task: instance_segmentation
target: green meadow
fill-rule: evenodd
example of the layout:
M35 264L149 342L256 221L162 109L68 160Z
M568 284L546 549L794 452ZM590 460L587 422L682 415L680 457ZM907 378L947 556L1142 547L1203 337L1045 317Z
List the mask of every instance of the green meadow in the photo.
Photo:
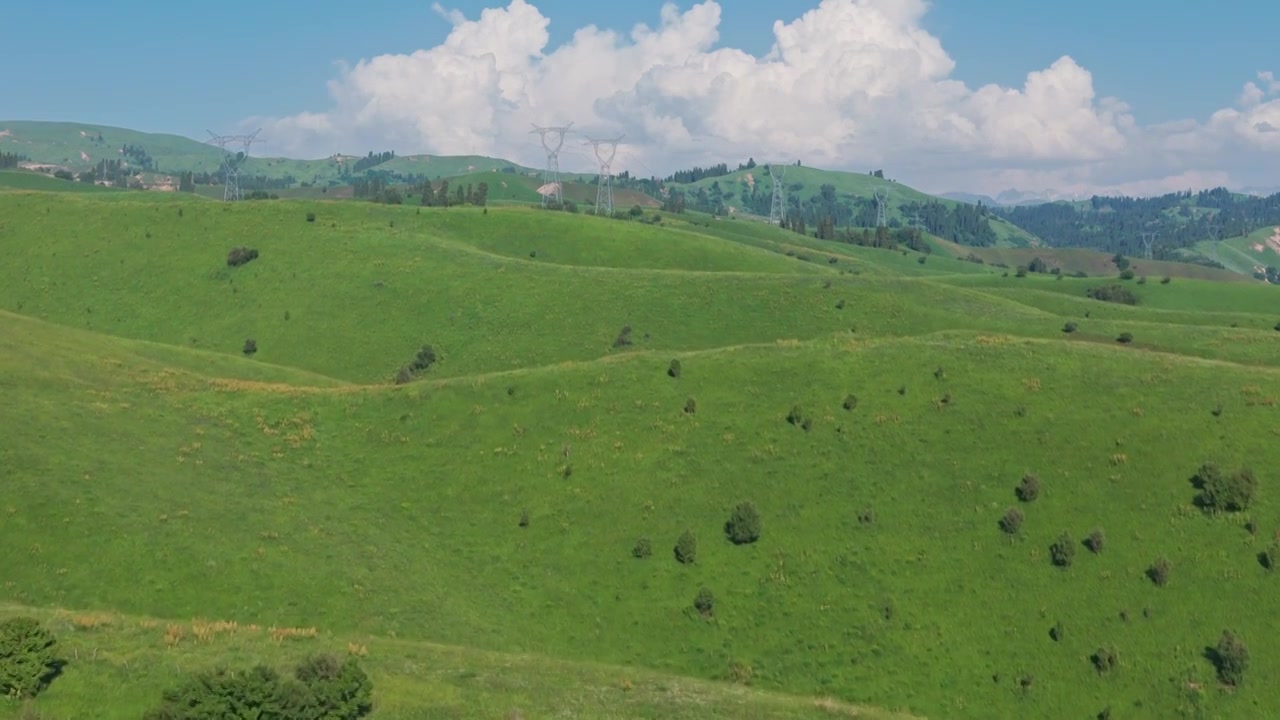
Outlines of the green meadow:
M546 717L657 718L1069 718L1211 718L1280 716L1269 679L1280 673L1279 621L1266 602L1280 578L1259 559L1280 529L1275 468L1280 462L1280 306L1273 286L1200 280L1022 277L949 257L830 244L746 221L662 214L657 224L511 207L441 209L299 199L226 204L167 194L0 193L0 460L6 491L0 501L0 618L32 614L58 633L69 666L31 706L0 702L0 716L137 718L187 672L222 664L285 663L315 649L356 654L374 681L375 718ZM1202 510L1191 479L1203 463L1254 470L1260 490L1243 511ZM1243 683L1225 687L1205 653L1230 628L1251 650ZM760 509L760 539L740 546L726 539L725 522L744 500ZM429 343L438 359L410 383L394 384L396 372ZM1088 289L1117 282L1134 291L1135 306L1091 299ZM1075 555L1066 567L1053 564L1050 546L1065 532ZM696 537L696 558L679 563L672 548L686 530ZM256 260L229 268L226 254L238 245L259 251ZM1023 501L1014 490L1027 474L1039 479L1039 496ZM702 588L715 596L711 613L692 608ZM1015 506L1024 519L1012 533L1000 521ZM1147 576L1158 559L1169 565L1162 585ZM1081 544L1096 529L1106 540L1098 553ZM1090 657L1103 648L1116 658L1101 671Z

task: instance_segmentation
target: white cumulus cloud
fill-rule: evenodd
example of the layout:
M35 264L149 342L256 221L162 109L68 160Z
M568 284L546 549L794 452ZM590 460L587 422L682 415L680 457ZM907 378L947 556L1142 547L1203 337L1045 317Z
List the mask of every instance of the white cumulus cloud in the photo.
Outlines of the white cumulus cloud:
M955 64L938 39L923 28L926 0L824 0L798 18L773 23L773 48L762 56L720 45L718 31L724 7L712 0L681 10L671 3L663 6L656 25L638 25L626 34L593 26L579 28L566 43L549 48L549 19L527 0L513 0L470 17L436 3L433 7L452 27L443 43L407 54L386 54L341 67L330 87L331 107L286 117L248 119L267 126L271 153L314 156L388 148L407 153L496 155L537 167L544 157L530 126L574 123L575 130L601 137L627 135L613 168L658 175L697 164L744 161L747 157L800 160L811 165L862 171L883 167L889 175L926 190L965 189L990 193L1011 187L1077 193L1104 191L1151 193L1227 183L1259 182L1280 157L1280 82L1268 71L1244 85L1236 106L1215 112L1209 119L1140 127L1122 100L1096 96L1092 73L1068 56L1028 73L1021 87L969 86L952 78ZM561 167L590 171L589 151L571 140L562 156Z

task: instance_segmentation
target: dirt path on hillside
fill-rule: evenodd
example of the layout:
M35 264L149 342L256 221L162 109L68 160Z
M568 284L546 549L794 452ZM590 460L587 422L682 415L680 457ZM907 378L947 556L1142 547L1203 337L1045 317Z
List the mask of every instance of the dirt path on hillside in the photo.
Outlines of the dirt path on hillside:
M1267 245L1271 248L1270 249L1280 255L1280 227L1273 228L1273 233L1267 241Z
M5 130L0 130L0 138L7 137L12 135L11 131L7 129L3 129Z

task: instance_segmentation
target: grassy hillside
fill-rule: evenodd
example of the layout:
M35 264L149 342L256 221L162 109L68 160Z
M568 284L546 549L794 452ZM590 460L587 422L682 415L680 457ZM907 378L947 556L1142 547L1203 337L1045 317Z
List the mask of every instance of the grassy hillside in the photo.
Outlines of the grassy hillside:
M1219 241L1206 240L1197 243L1185 252L1191 255L1197 255L1220 263L1232 271L1248 276L1253 276L1255 272L1264 271L1268 266L1275 267L1280 266L1280 228L1268 225L1248 235Z
M779 695L721 683L703 682L634 668L567 662L543 656L499 654L464 648L359 635L336 636L322 631L315 637L279 642L270 639L270 629L249 624L218 624L212 620L162 620L97 611L79 612L0 604L0 620L14 616L36 617L58 632L65 653L74 658L66 672L33 707L46 717L138 718L140 709L154 704L163 691L183 681L176 657L188 670L229 665L242 667L258 663L281 667L297 662L309 652L358 653L375 682L376 718L506 717L518 712L524 717L580 716L670 720L749 717L764 720L808 720L842 715L877 720L910 720L909 716L841 703L829 698L808 698ZM18 703L0 703L0 718L18 714Z
M100 193L121 192L117 189L61 179L38 172L22 170L0 170L0 192L11 191L32 191L55 192L84 193Z
M0 591L1 615L38 611L84 656L35 706L53 717L82 717L99 691L117 717L133 717L183 669L365 644L383 718L499 716L518 706L526 717L879 717L863 707L901 708L924 718L1090 718L1110 705L1115 717L1269 717L1280 713L1266 680L1280 671L1274 613L1240 611L1239 597L1265 597L1274 578L1258 561L1280 523L1273 470L1280 460L1280 335L1271 286L1187 280L1131 282L1136 307L1088 299L1101 278L1006 277L988 265L816 240L749 221L665 215L658 226L525 208L433 209L305 200L224 204L155 193L90 196L13 192L0 195L6 262L0 265L0 455L7 491L0 505L0 546L14 549ZM1246 512L1211 514L1198 508L1190 478L1204 461L1255 469L1261 489ZM1229 627L1252 651L1244 685L1223 690L1203 652ZM162 627L145 618L231 620L246 631L166 649ZM733 506L751 500L764 522L757 543L733 545L723 531ZM418 381L395 387L388 380L426 342L440 358ZM272 646L247 626L318 628L319 638ZM1069 567L1052 566L1049 545L1065 531L1076 551ZM681 565L671 550L686 529L698 537L696 562ZM110 625L83 629L56 608L113 615ZM256 261L228 269L226 251L240 244L260 250ZM1039 477L1039 498L1021 503L1013 490L1026 473ZM1114 649L1119 664L1100 674L1089 659L1100 648ZM998 522L1013 505L1025 516L1018 533L1003 533ZM710 618L690 608L702 587L716 597ZM1172 567L1165 586L1145 573L1161 557ZM1079 543L1100 527L1106 547L1096 555ZM633 556L639 537L651 541L652 556Z
M1118 272L1113 260L1114 254L1082 248L1056 248L1044 247L1026 248L988 247L978 248L960 245L935 238L932 243L940 251L954 257L963 258L975 255L989 265L1002 264L1010 268L1029 265L1036 257L1044 260L1051 269L1055 267L1067 274L1083 272L1090 276L1114 276ZM1234 269L1222 270L1208 266L1177 262L1130 258L1135 272L1157 279L1167 276L1174 277L1211 280L1221 282L1248 282L1251 278Z
M833 185L838 198L845 201L871 202L877 190L887 193L887 219L907 223L910 219L903 214L902 205L909 203L939 202L949 207L957 205L956 201L934 197L894 181L859 173L842 172L799 166L787 166L783 177L789 193L798 193L803 200L818 194L823 184ZM772 193L772 182L764 165L748 170L739 170L720 177L706 178L693 183L668 185L694 194L700 189L710 189L716 182L724 193L725 203L737 212L745 212L740 193L745 189L749 194ZM1008 246L1026 246L1039 244L1038 239L1000 217L991 217L991 224L1001 244Z

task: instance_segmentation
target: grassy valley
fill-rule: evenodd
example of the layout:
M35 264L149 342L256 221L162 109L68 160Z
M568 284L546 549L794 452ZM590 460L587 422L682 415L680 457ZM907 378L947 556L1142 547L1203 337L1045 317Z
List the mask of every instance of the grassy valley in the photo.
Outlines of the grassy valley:
M137 718L188 673L224 664L289 663L316 649L356 657L374 681L374 717L883 718L1093 717L1109 707L1116 718L1266 717L1280 713L1266 680L1280 670L1274 614L1240 611L1240 598L1266 598L1280 517L1275 491L1280 429L1280 318L1273 286L1176 275L1168 262L1125 281L1100 265L1083 278L1004 271L1038 249L985 248L986 264L956 259L964 249L931 237L932 253L854 246L729 217L647 210L635 220L509 206L437 208L307 199L220 203L182 193L59 193L14 187L0 194L0 388L0 462L8 491L0 502L0 544L12 551L0 587L0 619L32 615L56 632L69 665L29 707L0 701L0 716ZM1191 482L1205 463L1253 471L1259 489L1235 510ZM1249 646L1249 665L1239 685L1224 685L1207 650L1229 629ZM725 523L744 501L759 509L757 536L730 542Z

